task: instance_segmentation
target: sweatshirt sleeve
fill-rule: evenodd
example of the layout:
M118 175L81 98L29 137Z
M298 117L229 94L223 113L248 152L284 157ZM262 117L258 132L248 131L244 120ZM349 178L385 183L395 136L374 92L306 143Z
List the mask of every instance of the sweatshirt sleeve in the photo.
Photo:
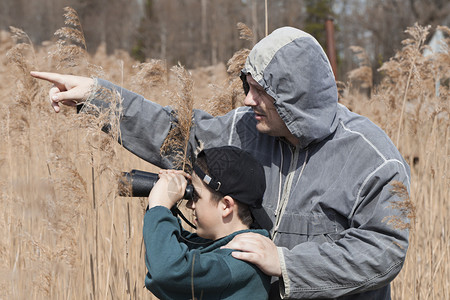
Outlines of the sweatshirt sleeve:
M202 253L200 256L200 250L189 250L186 244L180 238L180 228L177 220L166 207L158 206L152 208L146 212L144 219L143 237L146 249L146 253L145 260L148 272L146 280L146 285L155 295L164 299L190 299L192 296L192 287L199 298L200 292L205 293L214 291L219 295L231 283L231 273L229 267L221 256L215 253Z
M390 283L400 271L404 262L408 245L409 230L406 228L410 221L405 214L405 211L399 208L405 200L392 191L394 181L403 182L409 192L409 178L402 165L396 161L387 161L365 178L348 220L350 227L341 233L341 238L333 242L323 243L306 242L291 249L279 247L279 256L282 268L282 276L280 280L280 293L283 299L306 299L333 298L356 293L366 292L383 287Z

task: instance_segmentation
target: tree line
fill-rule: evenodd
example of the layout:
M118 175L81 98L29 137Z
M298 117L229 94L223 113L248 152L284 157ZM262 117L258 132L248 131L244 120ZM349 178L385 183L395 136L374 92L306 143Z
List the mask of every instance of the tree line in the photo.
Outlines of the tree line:
M109 53L119 49L127 50L134 58L142 61L153 58L166 60L170 65L179 62L189 68L211 65L227 61L240 48L250 48L268 32L282 26L293 26L304 30L314 35L326 49L324 24L326 19L332 19L335 27L335 41L338 64L338 78L344 78L349 70L353 69L361 63L351 51L350 46L359 46L366 51L368 62L372 69L376 69L401 47L401 42L406 36L403 30L417 22L421 25L449 25L450 5L446 0L379 0L373 1L355 0L157 0L36 0L2 0L0 4L0 29L8 30L9 25L23 29L37 45L47 40L55 40L53 33L64 24L63 8L68 5L76 10L80 18L87 43L88 51L94 52L101 43L105 44ZM240 39L236 24L240 22L246 24L254 33L252 41Z

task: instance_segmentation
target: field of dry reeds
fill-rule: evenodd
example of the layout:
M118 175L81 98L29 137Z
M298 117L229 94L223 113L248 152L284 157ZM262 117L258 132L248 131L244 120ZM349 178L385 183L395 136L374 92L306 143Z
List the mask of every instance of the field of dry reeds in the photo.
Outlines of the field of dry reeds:
M31 70L49 71L102 77L164 105L172 104L172 98L193 99L192 106L203 107L206 98L229 99L229 106L212 108L217 115L241 102L242 94L236 91L236 83L227 77L237 68L231 61L229 73L223 65L186 72L182 67L171 68L160 61L135 62L124 51L108 55L101 46L93 56L87 53L81 28L74 11L67 10L66 26L56 33L57 41L34 46L24 31L16 28L0 33L0 124L0 299L152 299L151 294L144 288L145 265L141 230L146 199L118 197L116 174L133 168L154 171L158 169L126 151L116 142L119 132L113 130L110 135L101 132L101 118L95 118L66 107L57 115L53 112L48 99L49 84L36 80L28 75ZM450 299L450 264L449 123L449 95L450 57L449 52L423 57L424 41L429 29L417 26L408 29L411 38L404 41L403 48L379 70L385 75L383 83L370 87L371 97L365 96L354 89L351 83L341 84L341 102L355 111L370 118L387 132L411 165L412 179L410 198L406 197L404 210L412 220L410 246L405 266L393 284L393 299ZM363 64L351 74L350 79L370 82L370 70ZM441 27L448 39L449 28ZM446 39L447 52L450 41Z

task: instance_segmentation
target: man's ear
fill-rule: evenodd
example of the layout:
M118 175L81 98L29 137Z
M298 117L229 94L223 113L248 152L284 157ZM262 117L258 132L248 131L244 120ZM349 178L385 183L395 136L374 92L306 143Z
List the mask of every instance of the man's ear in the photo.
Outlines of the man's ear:
M225 217L226 217L233 213L233 212L236 208L236 203L234 199L230 196L226 195L228 196L224 196L221 201L222 207L222 216Z

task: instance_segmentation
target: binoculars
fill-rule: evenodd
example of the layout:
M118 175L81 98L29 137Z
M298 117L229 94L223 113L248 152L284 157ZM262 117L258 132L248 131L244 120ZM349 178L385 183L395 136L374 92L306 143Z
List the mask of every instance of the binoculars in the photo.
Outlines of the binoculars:
M140 170L134 169L129 172L122 172L121 176L119 179L119 196L132 197L148 197L151 190L159 179L158 174L154 173L147 172ZM187 200L192 200L194 190L193 186L188 184L185 191L183 198Z

